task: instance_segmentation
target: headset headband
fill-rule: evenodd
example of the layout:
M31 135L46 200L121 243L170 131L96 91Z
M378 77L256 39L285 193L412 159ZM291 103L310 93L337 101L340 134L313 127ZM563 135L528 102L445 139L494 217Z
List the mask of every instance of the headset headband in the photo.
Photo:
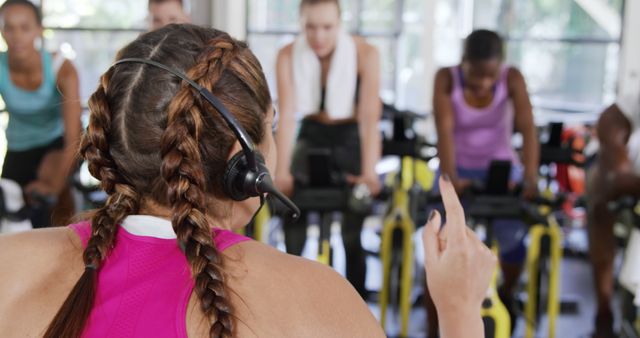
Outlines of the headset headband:
M201 86L184 74L161 63L151 60L139 58L125 58L115 62L111 67L113 67L123 63L141 63L153 66L167 71L183 80L198 91L220 114L235 135L241 146L245 155L249 167L257 172L258 168L253 144L247 133L237 120L224 106L221 101L217 98L207 89Z

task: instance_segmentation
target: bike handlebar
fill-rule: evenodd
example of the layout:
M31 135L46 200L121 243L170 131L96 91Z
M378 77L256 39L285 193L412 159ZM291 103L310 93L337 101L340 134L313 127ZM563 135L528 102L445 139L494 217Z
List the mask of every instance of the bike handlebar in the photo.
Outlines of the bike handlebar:
M619 212L625 210L634 210L639 201L637 197L627 195L620 198L614 201L607 202L607 209L612 212Z
M563 196L555 199L550 199L540 196L529 199L525 199L517 194L497 195L487 195L478 190L470 189L463 195L463 199L470 200L469 206L464 209L468 215L475 218L488 218L492 219L507 218L529 218L535 222L532 223L547 223L547 217L539 210L541 206L547 206L554 210L560 209L565 200ZM428 194L423 201L429 204L441 203L441 196L437 194Z
M548 164L552 163L559 164L569 164L574 166L583 167L585 166L586 160L582 152L571 148L559 147L554 147L542 145L540 149L540 164ZM580 157L577 161L576 157Z

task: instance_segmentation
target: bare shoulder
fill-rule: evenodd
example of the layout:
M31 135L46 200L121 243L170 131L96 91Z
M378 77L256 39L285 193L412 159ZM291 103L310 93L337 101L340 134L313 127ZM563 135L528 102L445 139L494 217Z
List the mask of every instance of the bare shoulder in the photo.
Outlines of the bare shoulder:
M435 90L438 92L443 91L448 94L452 92L453 86L453 79L450 68L442 67L436 73L434 79Z
M54 267L56 262L66 258L70 258L81 255L82 251L82 245L78 236L69 227L59 227L55 228L40 229L13 234L4 234L0 235L0 271L12 271L12 275L24 273L33 273L34 269L39 271L48 270ZM69 261L66 261L64 265L69 265ZM6 279L2 278L0 284Z
M71 229L64 227L34 230L22 233L0 235L0 275L4 276L0 280L0 326L16 332L28 332L44 325L51 319L74 284L81 274L83 269L82 258L82 246L79 239Z
M4 294L18 285L22 288L29 288L39 283L40 278L33 278L37 275L44 279L48 276L66 274L75 270L82 271L82 246L79 238L72 230L66 227L41 229L21 233L0 235L0 274L6 277L0 278L0 299L6 299Z
M365 54L377 53L378 51L376 46L368 42L364 37L358 36L353 36L353 39L355 43L359 53Z
M524 78L523 74L522 73L517 67L513 66L509 66L507 72L508 70L508 77L511 78Z
M603 139L609 139L619 141L615 144L620 145L619 140L625 140L624 144L625 146L632 129L632 123L617 104L613 104L607 108L600 114L597 125L599 132ZM609 142L604 142L601 138L601 147L606 147L612 144ZM624 136L620 139L616 138L610 138L605 136L614 136Z
M436 81L443 81L447 83L451 82L452 78L452 76L450 68L446 67L441 67L443 68L439 68L435 75Z
M79 85L78 83L79 79L77 71L71 60L65 59L59 69L56 76L56 82L62 94L66 97L71 99L75 96L78 95Z
M525 84L525 80L524 76L520 70L516 67L512 66L508 68L507 72L507 80L509 84L511 87L516 86L521 86Z
M354 41L356 45L357 52L360 65L361 64L366 63L374 61L379 63L379 52L376 46L370 43L364 38L360 36L353 36Z
M293 43L289 43L281 48L278 52L277 57L278 62L285 61L290 61L292 57L293 53Z
M65 59L60 67L58 74L59 77L64 77L71 76L77 74L77 72L76 68L72 62L69 59Z
M352 286L331 268L313 261L283 253L269 246L256 242L247 242L237 246L240 253L244 268L236 271L238 280L229 284L242 285L242 296L257 318L263 318L285 330L292 336L318 337L335 336L362 336L371 337L384 336L382 330L371 312Z

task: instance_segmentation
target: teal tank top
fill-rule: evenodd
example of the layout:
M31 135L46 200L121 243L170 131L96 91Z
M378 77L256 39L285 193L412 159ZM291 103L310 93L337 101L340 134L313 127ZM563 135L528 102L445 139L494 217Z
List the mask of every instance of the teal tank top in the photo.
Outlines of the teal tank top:
M41 51L43 70L43 81L38 89L31 91L16 87L12 82L9 71L8 56L6 52L0 53L0 94L6 105L6 109L9 114L9 120L6 132L8 151L24 151L43 146L62 136L64 130L61 105L62 105L62 97L57 87L57 82L51 53Z

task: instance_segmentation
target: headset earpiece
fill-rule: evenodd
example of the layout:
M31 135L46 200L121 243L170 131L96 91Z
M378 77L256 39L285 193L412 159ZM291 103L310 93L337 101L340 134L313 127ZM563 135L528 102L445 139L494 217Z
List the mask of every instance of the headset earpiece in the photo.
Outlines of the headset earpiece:
M125 63L142 63L162 69L180 78L198 91L202 97L214 107L234 134L243 150L234 155L227 164L223 179L223 190L233 200L240 201L267 193L274 196L284 203L293 213L294 219L300 215L300 211L293 202L275 188L265 164L264 158L256 152L249 136L231 113L224 107L223 103L208 90L189 78L184 74L168 66L152 60L137 58L125 58L115 62L112 67Z
M266 168L264 159L260 154L255 153L257 165L257 170L250 168L244 152L240 151L233 156L228 162L226 168L223 179L223 186L226 194L234 200L239 201L245 200L248 198L258 196L265 192L260 189L259 184L265 177L269 175L268 169Z

